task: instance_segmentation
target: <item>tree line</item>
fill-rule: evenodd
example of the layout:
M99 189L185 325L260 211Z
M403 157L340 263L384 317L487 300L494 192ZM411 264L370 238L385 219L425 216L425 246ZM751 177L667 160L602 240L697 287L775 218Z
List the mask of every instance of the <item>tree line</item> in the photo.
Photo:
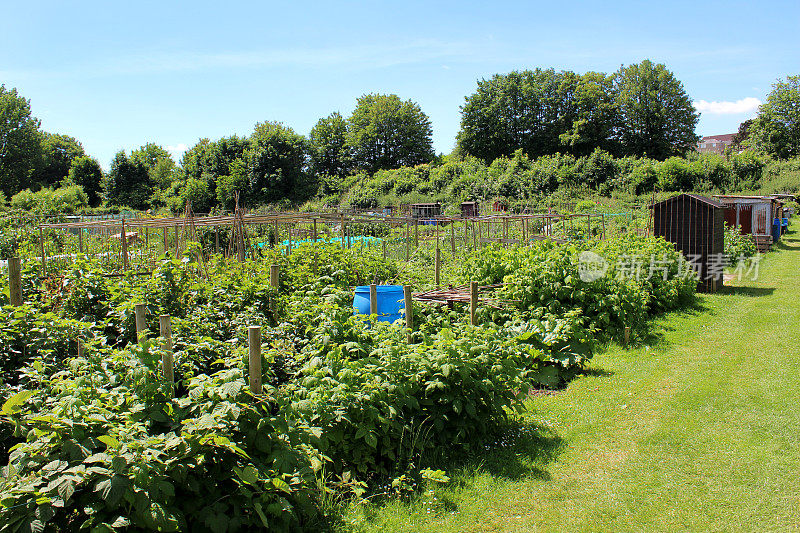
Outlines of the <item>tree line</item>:
M346 118L336 111L318 121L307 138L279 122L259 122L248 137L230 136L216 140L202 139L185 152L179 164L163 147L150 143L130 152L117 152L106 174L74 137L40 131L40 121L31 114L30 102L13 90L0 86L0 204L15 196L18 206L36 204L57 187L76 205L120 205L137 209L168 208L178 212L190 200L196 212L233 208L236 191L244 205L278 204L295 205L315 196L340 195L344 183L353 183L352 176L371 176L380 171L445 161L433 152L431 120L416 103L393 94L366 94L357 99L354 111ZM699 116L679 80L663 65L646 60L620 69L612 74L535 69L499 74L478 81L476 91L461 105L461 125L453 158L474 158L484 165L521 153L531 160L554 155L577 157L645 158L656 162L687 155L697 144L695 129ZM800 155L800 76L779 80L754 121L744 124L738 138L742 145L783 159Z

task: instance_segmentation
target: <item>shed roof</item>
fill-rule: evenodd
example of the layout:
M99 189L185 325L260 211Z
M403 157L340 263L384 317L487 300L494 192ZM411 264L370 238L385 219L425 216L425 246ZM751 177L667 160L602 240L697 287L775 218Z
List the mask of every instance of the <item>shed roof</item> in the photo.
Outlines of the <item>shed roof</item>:
M663 205L674 202L680 199L690 198L713 207L720 208L724 208L724 205L710 198L703 196L695 194L689 193L682 193L682 194L674 196L663 201L652 204L649 208L655 208L656 206Z

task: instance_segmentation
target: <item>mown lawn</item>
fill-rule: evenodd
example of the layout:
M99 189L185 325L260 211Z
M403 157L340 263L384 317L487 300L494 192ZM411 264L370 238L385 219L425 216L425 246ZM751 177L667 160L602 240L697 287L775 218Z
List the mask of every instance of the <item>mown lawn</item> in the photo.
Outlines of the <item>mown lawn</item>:
M409 531L466 532L503 531L800 531L800 270L800 239L797 232L789 234L762 263L759 280L742 282L715 295L701 295L696 309L662 318L655 326L652 343L628 350L615 346L596 356L587 375L574 380L563 393L533 398L520 426L480 456L448 471L452 481L405 504L396 500L378 505L352 505L338 523L344 531Z

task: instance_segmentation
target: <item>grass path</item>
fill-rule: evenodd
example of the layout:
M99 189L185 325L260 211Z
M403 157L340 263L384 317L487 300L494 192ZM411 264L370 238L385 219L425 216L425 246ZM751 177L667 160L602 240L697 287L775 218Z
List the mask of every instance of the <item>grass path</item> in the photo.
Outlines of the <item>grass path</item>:
M453 482L408 504L395 501L381 507L357 506L344 515L345 528L360 531L439 531L800 531L800 271L800 239L792 232L762 263L759 280L700 297L699 310L665 317L656 324L660 339L652 346L629 350L613 347L593 359L591 374L573 381L563 393L532 399L524 428L489 451L475 463L451 472Z

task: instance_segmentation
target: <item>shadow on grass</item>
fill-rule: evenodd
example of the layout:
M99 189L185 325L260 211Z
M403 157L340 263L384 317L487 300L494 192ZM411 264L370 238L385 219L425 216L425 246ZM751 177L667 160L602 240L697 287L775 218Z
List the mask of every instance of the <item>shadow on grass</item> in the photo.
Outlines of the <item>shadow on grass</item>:
M725 295L750 296L752 297L769 296L773 294L776 288L742 286L724 286L718 290L716 294Z

